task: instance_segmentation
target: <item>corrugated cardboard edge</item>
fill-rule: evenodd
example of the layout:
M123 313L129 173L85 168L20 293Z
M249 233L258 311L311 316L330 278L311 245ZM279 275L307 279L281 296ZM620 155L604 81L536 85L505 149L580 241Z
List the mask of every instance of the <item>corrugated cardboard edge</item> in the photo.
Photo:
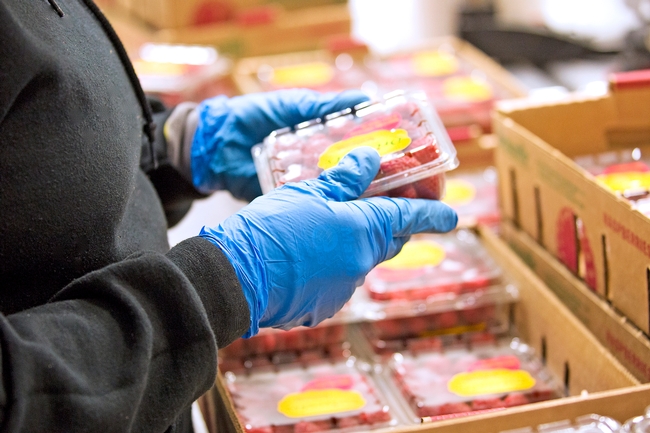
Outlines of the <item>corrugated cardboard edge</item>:
M528 129L525 124L560 144L562 130L550 120L571 120L571 115L576 115L575 122L579 129L568 130L566 149L578 154L582 152L595 153L618 148L621 143L610 144L608 132L615 127L627 128L638 126L638 117L631 109L636 100L633 90L593 97L575 94L559 101L545 102L525 101L504 101L498 104L494 118L494 130L500 141L496 154L502 214L512 220L554 254L557 250L557 221L561 208L568 208L585 223L593 254L596 281L595 288L600 295L607 298L644 332L650 332L650 316L646 274L650 252L650 224L645 216L633 209L628 201L613 194L597 183L591 175L577 165L571 158ZM648 94L644 93L641 100L645 101L643 114L648 111ZM548 130L541 130L542 121L548 123ZM534 191L541 199L536 204ZM542 237L539 232L540 226L544 227ZM638 145L646 151L650 147ZM593 143L593 149L587 147ZM539 206L538 213L533 212Z
M548 288L532 270L500 239L490 229L481 229L480 233L484 246L501 267L514 278L519 288L521 300L516 309L518 314L515 318L515 324L525 337L525 341L537 350L537 354L543 352L541 340L543 339L547 348L547 366L558 377L562 378L565 374L565 363L569 363L570 371L569 394L576 395L586 389L591 392L611 389L641 383L632 376L611 353L604 348L586 327ZM586 352L598 356L589 360L591 369L602 373L597 379L575 364ZM562 348L564 352L558 353L555 348Z
M592 291L554 258L550 253L540 246L526 233L514 227L510 221L502 220L500 234L510 246L522 259L570 309L573 313L616 358L642 383L650 383L650 339L610 305Z

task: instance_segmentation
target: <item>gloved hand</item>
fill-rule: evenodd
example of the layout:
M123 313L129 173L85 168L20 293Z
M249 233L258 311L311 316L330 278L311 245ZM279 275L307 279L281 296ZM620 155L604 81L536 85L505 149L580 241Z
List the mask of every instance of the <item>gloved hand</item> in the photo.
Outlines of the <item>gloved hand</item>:
M377 197L355 200L368 186L379 170L380 158L375 150L365 147L356 149L343 158L337 166L322 172L318 179L287 184L257 199L215 228L203 228L200 234L221 248L235 269L251 310L251 324L246 336L256 335L259 327L274 327L286 329L301 325L313 326L335 314L349 299L371 269L381 262L395 256L412 233L421 232L447 232L456 227L457 214L445 204L432 200Z
M221 96L206 100L198 107L199 119L191 149L191 166L193 183L200 192L208 193L221 189L227 189L236 198L249 201L262 194L251 154L251 147L259 143L274 130L290 126L351 107L368 99L361 91L353 90L340 93L321 93L304 89L291 89L265 93L253 94L230 98Z

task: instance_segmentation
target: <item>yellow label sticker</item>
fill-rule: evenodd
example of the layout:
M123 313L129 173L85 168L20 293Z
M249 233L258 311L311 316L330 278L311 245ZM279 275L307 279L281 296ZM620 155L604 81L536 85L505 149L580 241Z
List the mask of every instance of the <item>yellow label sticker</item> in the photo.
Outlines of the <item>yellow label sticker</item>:
M428 51L419 53L413 56L412 61L412 66L415 73L420 76L432 76L436 77L453 74L459 69L458 60L453 55L438 51Z
M318 167L325 169L333 167L348 153L352 150L359 147L368 146L374 148L381 156L405 149L411 144L411 139L408 135L407 131L402 129L388 131L384 130L377 131L348 138L330 145L320 156L318 163Z
M182 64L151 62L139 60L135 60L133 63L134 69L137 75L179 76L185 74L189 66Z
M275 68L271 80L272 84L279 87L313 87L323 85L329 83L332 79L334 75L333 68L328 64L324 62L312 62L297 65Z
M443 84L443 92L446 98L454 101L465 102L479 102L486 101L492 98L493 94L491 88L486 82L469 77L453 77L446 80Z
M443 202L451 206L458 206L470 203L476 197L476 189L472 183L462 179L447 179L445 187L446 189L445 195Z
M415 269L427 266L437 266L445 259L446 255L444 248L440 245L434 242L425 240L421 241L413 240L406 243L400 252L395 257L380 264L378 267L394 270L409 269Z
M621 173L615 173L600 175L596 177L605 184L609 188L617 192L622 192L633 189L650 189L650 172L623 172Z
M280 413L290 418L299 418L322 415L332 414L360 409L364 407L366 403L362 395L356 391L349 391L337 389L323 389L321 390L310 390L303 392L290 394L284 397L278 404L277 408Z
M480 395L505 393L530 389L535 385L536 381L527 371L521 370L494 369L492 370L480 370L456 374L448 383L448 390L457 395L464 397L471 397Z

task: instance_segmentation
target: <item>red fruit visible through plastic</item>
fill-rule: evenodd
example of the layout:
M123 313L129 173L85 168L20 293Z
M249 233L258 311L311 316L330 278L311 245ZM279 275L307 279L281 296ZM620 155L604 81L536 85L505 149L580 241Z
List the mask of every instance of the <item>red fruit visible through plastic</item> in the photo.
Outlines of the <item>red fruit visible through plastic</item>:
M316 421L311 422L305 421L298 422L294 427L294 433L312 433L330 430L332 428L332 424L330 420Z
M442 197L444 189L445 178L443 173L439 173L426 178L422 179L418 181L413 184L417 193L419 198L422 198L438 200Z
M410 154L420 162L421 164L425 164L435 160L440 156L440 149L436 146L435 141L432 135L428 134L416 140L411 144L410 149Z

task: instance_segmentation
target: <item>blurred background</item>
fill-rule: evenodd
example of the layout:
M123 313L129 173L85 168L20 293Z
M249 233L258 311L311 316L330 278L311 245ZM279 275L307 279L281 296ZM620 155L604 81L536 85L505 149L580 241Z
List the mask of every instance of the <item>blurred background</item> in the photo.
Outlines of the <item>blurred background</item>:
M461 168L490 167L492 142L490 111L496 100L522 97L553 100L575 93L604 94L608 88L608 77L614 72L647 68L650 64L650 0L236 0L97 0L125 45L146 92L157 94L170 106L184 100L199 101L218 94L233 95L291 87L308 87L323 91L360 88L373 97L396 89L425 91L435 105L459 153ZM172 244L196 233L203 224L215 224L245 205L220 192L206 200L196 202L192 212L168 234Z

